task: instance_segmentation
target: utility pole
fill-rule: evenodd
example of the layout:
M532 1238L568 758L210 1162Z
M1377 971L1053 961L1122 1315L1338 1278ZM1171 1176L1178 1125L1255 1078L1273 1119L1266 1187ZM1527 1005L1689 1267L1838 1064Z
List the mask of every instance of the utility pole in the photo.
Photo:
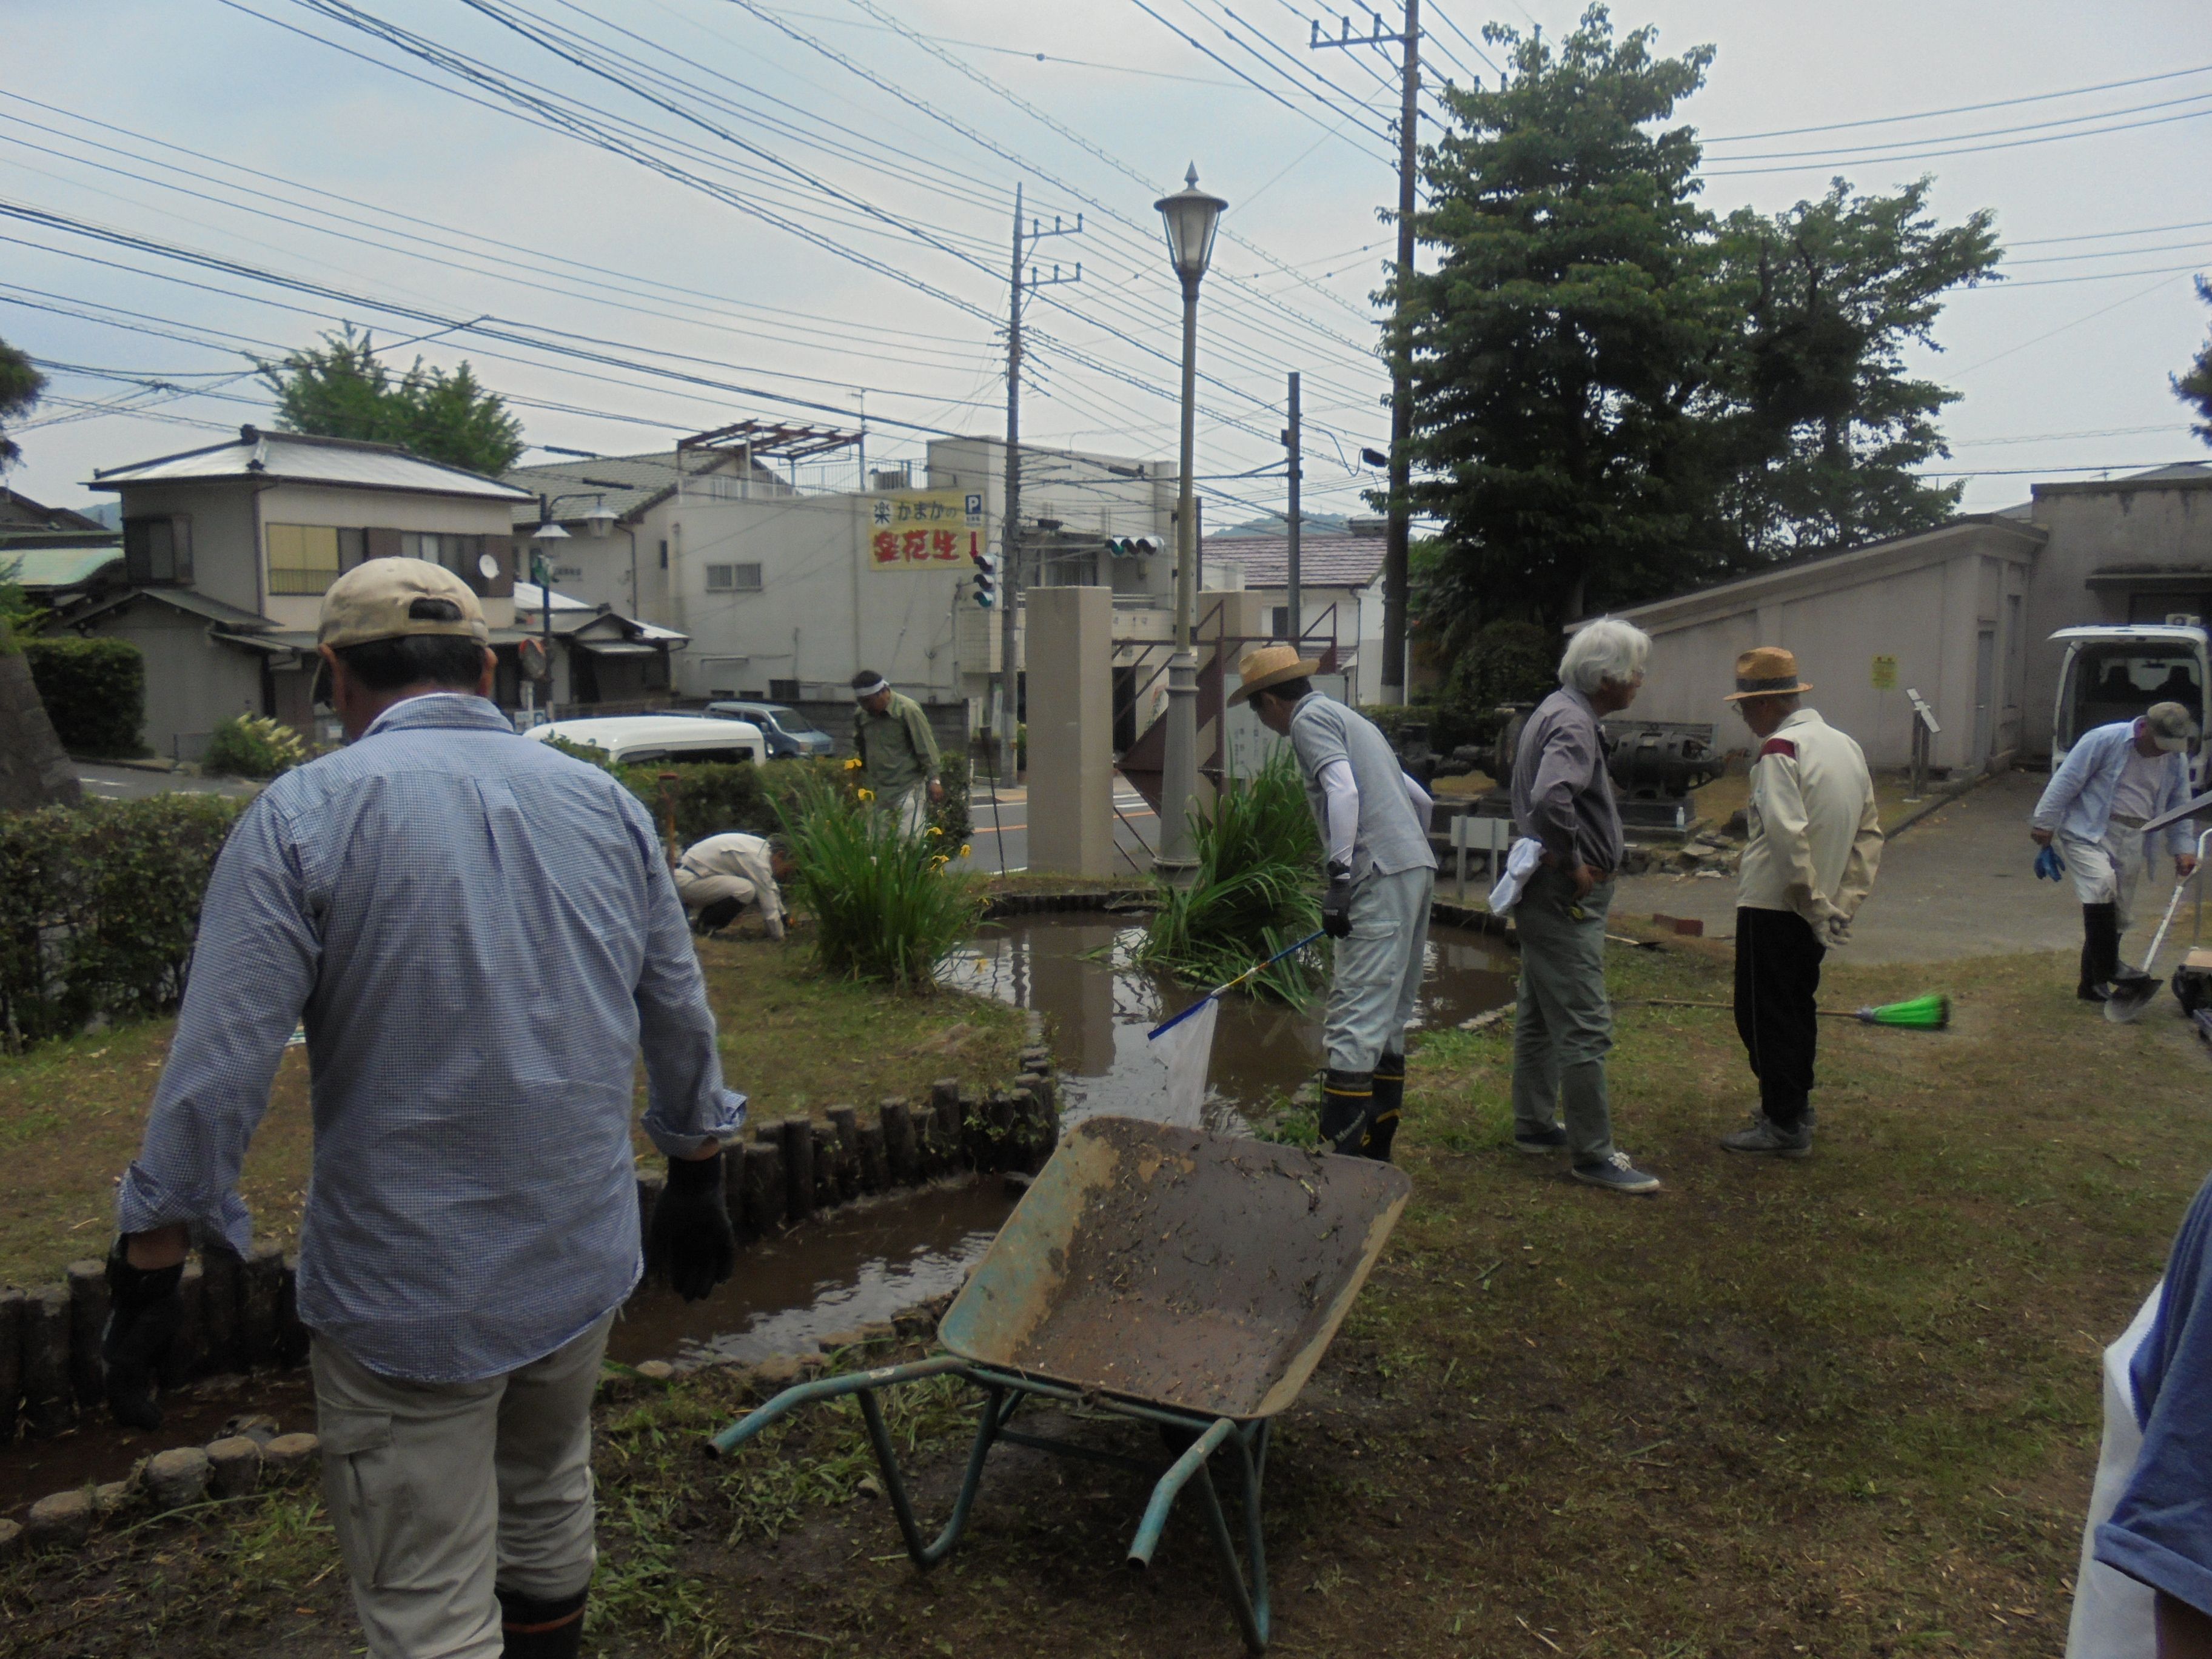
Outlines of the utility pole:
M1288 426L1283 434L1287 456L1286 642L1297 648L1302 641L1301 548L1301 491L1300 374L1292 370L1288 376Z
M998 780L1009 781L1018 770L1016 699L1018 635L1018 531L1020 494L1019 433L1019 395L1023 243L1023 186L1018 182L1014 210L1010 289L1005 481L999 597L1001 611Z
M1063 228L1058 215L1049 230L1033 222L1024 231L1022 185L1018 182L1013 218L1010 285L1005 488L999 593L1000 607L1000 776L1007 778L1018 765L1017 662L1018 646L1018 609L1022 586L1020 520L1019 397L1022 330L1021 313L1024 289L1080 280L1081 264L1076 264L1073 276L1063 276L1057 264L1048 278L1031 269L1024 276L1024 265L1029 250L1044 238L1082 232L1082 215L1073 228Z
M1412 404L1410 355L1402 349L1393 354L1393 414L1389 467L1388 527L1383 568L1384 607L1380 702L1388 705L1405 702L1407 680L1407 620L1409 517L1406 497L1409 485ZM1376 16L1375 31L1364 38L1351 37L1348 18L1338 40L1322 37L1317 21L1312 25L1309 47L1356 47L1395 43L1402 47L1396 267L1399 319L1402 323L1413 273L1414 251L1413 217L1417 167L1419 0L1406 0L1403 33L1395 36L1383 32Z

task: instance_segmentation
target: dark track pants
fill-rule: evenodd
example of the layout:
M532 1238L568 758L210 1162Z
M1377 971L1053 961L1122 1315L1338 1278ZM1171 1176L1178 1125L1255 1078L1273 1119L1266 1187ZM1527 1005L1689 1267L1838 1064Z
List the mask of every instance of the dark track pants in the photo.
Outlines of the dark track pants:
M1817 1032L1815 1002L1825 948L1809 924L1792 912L1740 907L1736 914L1734 1012L1752 1071L1759 1083L1762 1111L1780 1128L1795 1128L1804 1121L1814 1082Z

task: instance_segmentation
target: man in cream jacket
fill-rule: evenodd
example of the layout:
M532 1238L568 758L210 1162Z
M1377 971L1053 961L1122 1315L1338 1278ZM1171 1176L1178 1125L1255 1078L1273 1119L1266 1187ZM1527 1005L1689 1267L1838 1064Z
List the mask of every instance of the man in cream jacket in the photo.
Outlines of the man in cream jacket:
M1761 1098L1747 1127L1722 1138L1722 1146L1733 1152L1802 1158L1811 1151L1816 1034L1815 1000L1826 950L1842 940L1873 883L1882 841L1869 769L1858 744L1800 702L1811 686L1801 682L1793 653L1760 647L1737 659L1733 702L1759 744L1749 774L1748 842L1740 867L1734 1005L1736 1022Z

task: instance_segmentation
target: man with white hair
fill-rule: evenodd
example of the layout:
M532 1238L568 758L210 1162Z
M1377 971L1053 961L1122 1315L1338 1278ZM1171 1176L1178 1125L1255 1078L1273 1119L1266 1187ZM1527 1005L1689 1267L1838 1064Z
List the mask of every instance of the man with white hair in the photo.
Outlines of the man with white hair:
M1641 687L1650 647L1649 637L1629 623L1603 617L1580 628L1570 641L1559 669L1562 687L1538 706L1524 726L1516 750L1510 789L1516 831L1544 849L1514 910L1522 963L1516 1008L1512 1102L1515 1145L1531 1155L1567 1147L1574 1179L1617 1194L1650 1194L1662 1184L1613 1144L1604 1060L1612 1045L1612 1018L1603 976L1604 927L1624 848L1621 824L1605 761L1599 720L1630 707Z

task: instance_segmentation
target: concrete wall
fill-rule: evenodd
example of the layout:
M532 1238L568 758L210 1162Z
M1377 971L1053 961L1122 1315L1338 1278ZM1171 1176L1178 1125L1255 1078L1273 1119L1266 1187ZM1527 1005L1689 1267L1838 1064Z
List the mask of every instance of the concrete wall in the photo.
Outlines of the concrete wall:
M238 714L258 715L265 712L261 665L257 653L210 641L205 622L151 599L140 599L125 610L104 614L83 630L90 636L124 639L137 646L144 658L147 693L146 718L141 740L159 757L173 757L181 737L184 759L197 758L198 746L220 721Z
M2033 521L2050 537L2027 586L2024 700L2024 740L2027 749L2048 753L2063 648L2047 637L2061 627L2130 621L2130 587L2124 580L2091 589L2087 581L2099 568L2134 568L2151 572L2201 572L2205 579L2194 593L2179 590L2157 596L2157 620L2168 610L2201 613L2202 595L2212 592L2212 476L2160 480L2129 480L2038 484L2033 490Z
M1623 612L1653 636L1654 652L1645 685L1631 718L1714 722L1723 746L1741 746L1748 735L1723 698L1733 687L1733 660L1754 645L1782 646L1794 651L1823 717L1856 738L1875 765L1903 765L1910 758L1911 714L1904 690L1914 687L1934 707L1942 727L1932 755L1936 765L1975 769L2019 744L2022 723L2019 673L2021 606L2034 540L2020 527L1969 522ZM1981 635L1990 634L1990 703L1985 726L1977 727L1977 702ZM1896 689L1877 690L1873 670L1878 655L1896 659Z

